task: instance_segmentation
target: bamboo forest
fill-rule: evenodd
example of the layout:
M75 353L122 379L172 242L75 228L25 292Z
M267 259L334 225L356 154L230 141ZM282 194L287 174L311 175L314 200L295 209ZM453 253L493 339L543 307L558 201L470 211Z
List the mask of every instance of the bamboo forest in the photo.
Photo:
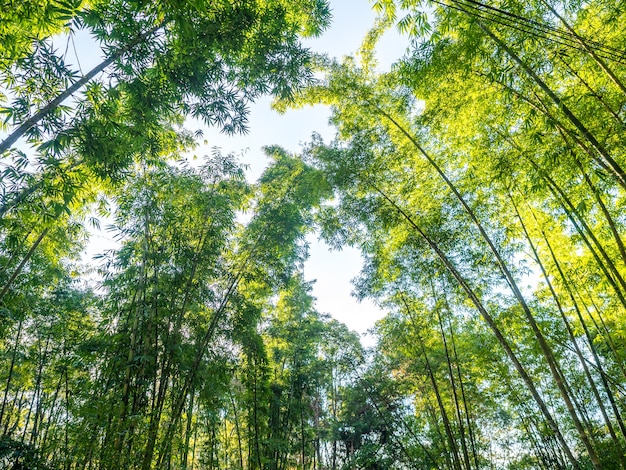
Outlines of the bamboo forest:
M626 2L619 0L76 0L5 0L0 7L0 469L19 470L405 470L626 469L626 148ZM363 262L348 289L358 301L373 303L382 313L370 330L371 343L316 304L315 281L306 271L311 239L321 240L335 252L356 249ZM211 145L210 131L236 137L251 132L250 106L270 98L273 113L289 114L320 106L328 112L331 137L313 131L295 152L282 145L278 131L259 154L266 164L260 177L249 178L247 157ZM351 24L336 24L334 12L342 3L363 4L372 20L349 56L314 50L308 44L334 27L347 31ZM380 44L390 35L403 52L387 66L381 64ZM115 242L112 248L93 250L94 234L104 230ZM77 45L88 49L93 65L78 61ZM359 307L347 313L359 322Z

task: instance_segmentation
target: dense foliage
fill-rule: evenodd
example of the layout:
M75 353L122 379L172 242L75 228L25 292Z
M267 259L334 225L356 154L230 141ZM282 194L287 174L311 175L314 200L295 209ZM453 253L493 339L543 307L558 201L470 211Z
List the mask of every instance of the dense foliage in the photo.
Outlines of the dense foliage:
M160 2L120 0L18 2L0 13L0 62L2 130L0 176L0 468L21 469L440 469L626 469L626 279L624 229L626 110L626 9L618 2L515 2L379 0L373 6L380 16L355 58L313 57L299 40L323 32L331 17L325 0L189 0ZM265 93L275 96L279 109L321 103L330 105L337 138L328 143L314 136L298 156L273 146L265 150L271 163L256 184L246 181L239 161L218 151L193 166L184 157L199 136L185 129L190 117L229 133L246 132L247 105ZM377 349L365 352L356 334L316 309L311 284L302 274L308 251L305 237L317 228L328 244L359 247L366 262L355 284L357 296L373 298L387 314L376 325ZM80 263L92 224L109 215L119 247L100 256L97 271ZM408 38L407 54L386 72L375 64L376 43L386 29L396 27ZM71 43L78 32L92 37L101 62L84 72L57 45Z
M380 350L399 386L413 401L416 437L425 467L476 468L492 465L511 468L623 468L625 437L623 390L624 274L623 212L624 64L618 51L624 49L623 8L602 2L552 3L547 1L493 4L459 1L426 3L381 1L376 4L385 21L396 24L411 37L410 52L387 73L377 72L372 52L380 28L367 37L359 60L324 61L325 83L304 90L299 103L330 103L338 137L330 144L314 141L306 153L307 160L326 174L341 202L323 213L327 235L339 245L346 243L360 247L367 261L357 286L361 295L376 298L390 313L379 324Z

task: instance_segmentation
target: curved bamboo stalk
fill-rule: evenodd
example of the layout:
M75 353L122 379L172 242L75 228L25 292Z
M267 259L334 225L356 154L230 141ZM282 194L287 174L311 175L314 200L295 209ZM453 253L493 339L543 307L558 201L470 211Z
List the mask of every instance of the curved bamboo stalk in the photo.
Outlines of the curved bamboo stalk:
M575 405L568 391L568 386L560 367L549 345L540 329L515 280L510 270L481 223L472 209L467 203L454 184L447 176L443 170L404 126L377 105L367 102L369 106L373 107L396 127L418 150L435 170L453 193L479 231L483 239L496 259L498 266L524 313L538 342L562 398L567 408L578 434L586 449L595 468L599 470L602 467L593 445L578 416Z
M512 363L539 407L549 428L557 438L562 449L574 469L581 470L579 465L550 411L538 391L532 379L522 364L492 317L486 309L472 288L435 241L431 239L421 227L414 221L412 217L384 192L373 183L368 181L367 183L389 203L422 238L436 254L450 273L455 279L477 309L492 331L501 346Z

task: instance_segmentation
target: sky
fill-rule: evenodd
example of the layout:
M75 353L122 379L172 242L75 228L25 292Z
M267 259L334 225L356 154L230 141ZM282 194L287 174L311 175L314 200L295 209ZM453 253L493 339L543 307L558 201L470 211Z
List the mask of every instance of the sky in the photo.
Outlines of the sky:
M205 131L208 147L217 146L225 152L243 153L241 160L250 166L247 176L252 181L256 180L268 163L261 148L267 145L278 145L293 153L299 152L302 144L310 141L312 133L317 132L327 141L333 138L334 130L328 123L330 112L328 107L322 105L287 111L283 116L271 109L271 99L265 98L252 106L249 118L249 134L242 136L228 137L215 130ZM351 280L358 275L362 265L360 253L355 249L347 247L339 251L333 251L314 234L308 237L310 256L304 267L305 278L309 281L315 280L313 287L317 311L329 314L360 334L365 334L384 313L370 301L359 302L351 295L352 289ZM325 53L338 58L352 54L357 51L365 35L375 22L375 15L368 0L331 0L333 19L331 26L322 36L306 40L306 45L316 52ZM390 30L382 39L376 53L380 70L388 69L395 60L402 56L409 41ZM363 339L364 344L373 345L373 338L367 334Z
M271 99L267 97L258 101L250 107L249 132L244 135L228 136L215 129L203 129L206 144L194 150L194 154L199 156L210 154L212 147L219 147L223 153L233 153L240 156L240 162L249 165L247 176L250 181L255 181L261 174L268 163L262 148L269 145L278 145L293 153L299 152L301 145L309 141L314 132L319 133L327 142L333 138L334 130L328 125L329 109L321 105L288 111L281 115L271 109ZM351 294L352 290L351 279L357 276L363 264L358 250L347 247L340 251L331 251L328 246L315 235L309 235L308 240L310 247L310 257L304 268L305 279L315 282L313 288L317 310L330 315L362 335L366 333L383 314L373 303L367 300L359 303ZM320 37L307 39L304 43L314 51L339 58L352 54L358 49L366 33L374 23L375 15L368 0L330 0L333 18L329 29ZM381 40L377 53L380 69L385 70L404 53L408 41L390 30ZM112 246L112 241L105 232L93 235L88 251L91 256ZM85 63L81 51L81 39L77 38L77 42L83 70L87 70L92 64ZM370 335L366 335L362 337L364 345L372 345L374 341ZM96 63L97 58L91 57L90 61Z

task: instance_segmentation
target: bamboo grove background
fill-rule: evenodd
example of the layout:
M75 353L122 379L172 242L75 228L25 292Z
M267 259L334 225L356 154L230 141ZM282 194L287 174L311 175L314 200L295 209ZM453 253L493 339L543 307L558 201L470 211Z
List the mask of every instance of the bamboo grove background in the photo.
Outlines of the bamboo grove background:
M333 15L324 0L209 1L39 0L15 3L0 11L0 62L2 131L0 177L0 467L15 469L455 469L626 469L625 386L626 249L624 242L626 59L626 7L618 1L378 1L371 5L380 16L355 55L341 60L312 54L300 44L303 37L323 34ZM279 111L314 104L330 105L336 136L329 143L314 135L296 156L277 146L265 149L270 165L257 182L245 181L243 163L216 150L195 166L184 159L202 136L187 129L190 117L229 133L246 132L247 104L270 93ZM315 232L335 248L359 247L365 264L354 284L357 297L374 299L387 314L375 326L377 347L364 350L356 334L316 309L310 281L302 275L307 253L306 236ZM80 262L90 231L106 215L120 247L100 255L95 269ZM87 30L101 50L102 61L87 72L66 61L74 32ZM376 43L388 28L400 30L407 53L387 71L377 68Z

